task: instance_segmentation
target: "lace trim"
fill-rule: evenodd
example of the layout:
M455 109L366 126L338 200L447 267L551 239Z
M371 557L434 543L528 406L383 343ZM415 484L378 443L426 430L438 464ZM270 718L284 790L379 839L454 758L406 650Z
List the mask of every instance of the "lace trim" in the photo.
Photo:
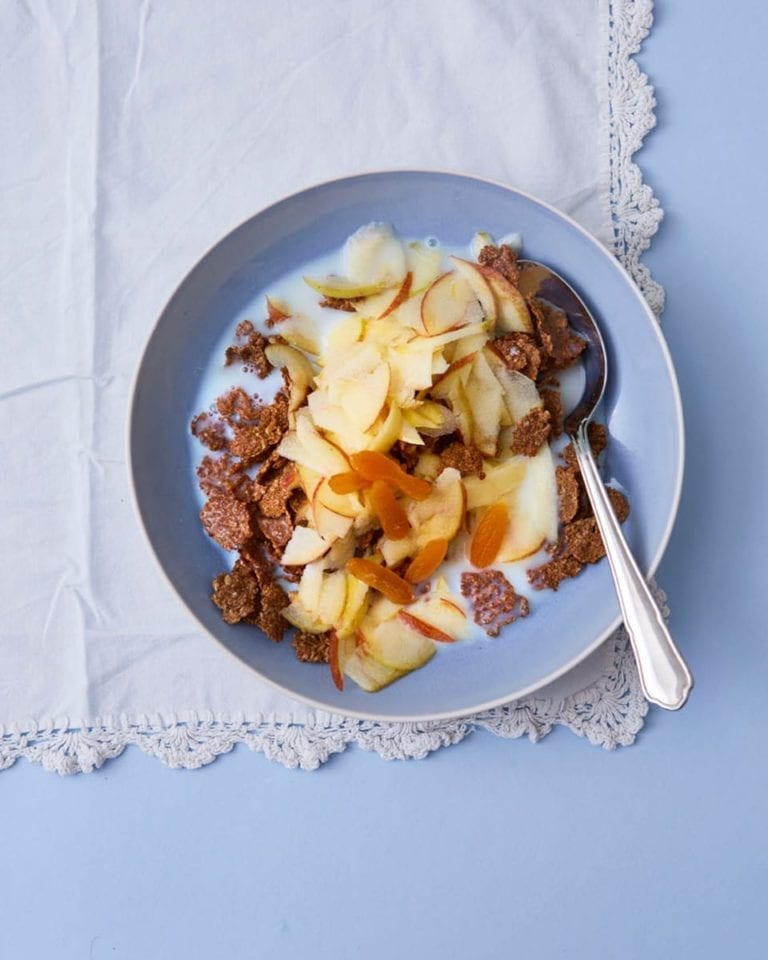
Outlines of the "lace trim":
M603 191L612 249L636 282L656 316L660 317L664 306L664 290L640 259L649 247L663 217L663 211L651 188L643 182L643 174L632 158L656 123L654 111L656 104L653 88L633 58L650 32L653 20L653 0L608 0L605 17L607 62L601 99L601 129L608 132L604 139L603 167L607 178Z
M313 769L354 743L387 759L421 759L436 749L457 743L478 729L509 739L526 736L535 743L559 725L608 750L633 743L649 707L641 693L636 666L625 630L621 627L603 647L605 661L599 678L588 689L559 700L533 696L475 716L453 721L411 724L385 724L333 716L301 725L267 716L251 721L219 714L202 717L194 713L174 718L106 718L74 728L63 722L30 723L26 728L0 728L0 770L23 758L61 774L93 771L131 745L175 768L198 768L242 743L289 768ZM653 89L633 58L651 29L653 0L608 0L603 27L607 60L601 97L601 133L605 147L602 166L606 176L602 191L611 248L635 280L657 317L663 309L664 291L640 261L664 214L633 159L646 134L655 126ZM653 585L665 618L669 613L664 593Z
M267 717L252 722L217 714L205 718L194 714L164 722L160 719L136 722L115 718L76 728L50 723L24 731L15 729L0 732L0 769L6 769L22 757L48 770L62 774L93 771L131 745L175 768L193 769L206 765L241 743L288 768L316 769L334 754L342 752L352 743L388 759L421 759L441 747L453 745L479 728L509 740L526 736L535 743L557 726L564 726L606 750L633 743L649 707L640 691L636 665L623 627L604 645L605 661L601 678L587 689L560 700L531 697L468 718L444 722L396 724L329 716L327 721L298 724ZM664 593L655 589L665 617L669 614Z

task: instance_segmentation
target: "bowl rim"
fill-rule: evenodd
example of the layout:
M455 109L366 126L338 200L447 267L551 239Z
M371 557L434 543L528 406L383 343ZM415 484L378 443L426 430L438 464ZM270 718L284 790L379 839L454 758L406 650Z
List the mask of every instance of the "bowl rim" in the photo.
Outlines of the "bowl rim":
M162 307L146 337L130 386L126 436L126 458L131 500L144 539L158 569L173 594L207 637L214 641L239 666L284 695L330 715L386 723L420 723L469 717L523 699L563 677L594 653L622 623L621 613L592 641L578 654L534 683L491 700L453 710L412 714L384 714L371 710L346 710L297 692L275 681L241 659L207 628L186 603L160 561L147 528L136 488L133 454L137 388L155 331L181 286L221 244L245 224L287 201L318 189L347 181L393 175L419 175L458 178L492 186L515 194L547 210L576 230L610 262L636 297L656 337L672 389L676 432L679 442L679 451L675 468L675 485L666 524L657 549L644 571L646 581L654 575L666 550L677 516L682 490L685 456L685 434L683 410L678 380L669 349L660 325L636 282L614 254L599 240L569 215L532 194L495 179L447 169L406 167L351 173L310 184L287 194L263 207L233 226L216 240L194 263L176 285Z

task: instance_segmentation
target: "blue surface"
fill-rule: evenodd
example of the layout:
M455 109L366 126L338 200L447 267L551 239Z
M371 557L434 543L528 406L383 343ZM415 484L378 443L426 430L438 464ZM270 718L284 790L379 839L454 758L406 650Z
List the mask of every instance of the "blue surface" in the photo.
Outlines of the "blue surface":
M514 626L514 644L481 640L439 651L427 669L416 671L373 696L351 683L339 694L328 671L307 670L289 644L254 643L252 631L226 624L210 601L207 585L222 568L221 553L199 526L199 498L193 485L188 424L195 411L200 375L190 376L220 345L222 329L229 328L260 287L268 289L286 272L337 248L364 222L390 220L404 236L438 235L447 248L461 246L480 223L498 237L513 227L524 235L526 256L549 263L585 294L604 331L610 358L610 377L603 407L612 438L605 474L631 492L632 514L627 533L642 567L653 570L667 538L679 491L682 440L676 383L654 320L643 300L604 247L556 211L517 192L480 180L441 173L399 172L352 177L303 191L256 215L219 243L188 275L162 314L144 355L136 384L130 431L133 482L145 529L169 580L200 623L231 652L277 686L334 712L403 720L466 715L513 699L557 676L592 652L619 624L619 611L608 564L595 565L559 590L556 603L535 599L534 615ZM168 412L159 425L156 410Z
M768 861L768 765L766 761L765 516L762 480L768 467L764 436L766 324L758 280L764 275L766 215L763 46L768 30L768 10L754 0L729 17L717 0L658 5L657 26L641 61L658 85L660 127L642 153L642 163L668 214L649 260L669 294L664 326L680 376L688 427L688 466L680 517L660 573L674 604L672 623L698 680L689 705L678 715L653 711L637 746L608 755L558 731L540 745L508 744L481 734L424 762L391 764L357 750L337 758L317 774L290 773L243 749L196 774L173 772L133 751L89 776L61 779L21 763L0 777L0 808L5 826L0 877L1 957L39 959L253 958L419 957L425 960L511 956L536 960L612 958L764 958ZM738 257L738 274L721 269L728 257Z

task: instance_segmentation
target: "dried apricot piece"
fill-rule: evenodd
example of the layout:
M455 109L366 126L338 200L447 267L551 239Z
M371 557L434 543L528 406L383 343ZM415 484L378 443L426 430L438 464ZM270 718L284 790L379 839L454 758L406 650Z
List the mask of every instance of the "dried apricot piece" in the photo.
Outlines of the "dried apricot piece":
M382 480L395 486L412 499L420 501L428 498L433 485L428 481L422 478L413 477L405 472L396 461L384 454L376 451L361 451L349 457L350 463L354 470L363 477L370 481Z
M346 571L370 587L377 590L394 603L406 605L414 602L416 596L411 585L395 573L367 558L353 558L346 563Z
M400 540L407 536L411 528L408 518L402 506L396 499L391 487L382 480L375 480L371 486L369 495L372 508L379 520L386 536L391 540Z
M475 531L470 545L469 556L470 561L475 567L484 568L492 564L495 560L509 524L509 516L507 507L502 501L489 507L481 519Z
M440 566L446 555L449 543L446 538L437 538L428 542L416 555L405 572L405 579L409 582L415 584L426 579Z
M328 483L332 491L337 494L342 495L358 491L370 486L370 482L353 470L334 475L329 478Z

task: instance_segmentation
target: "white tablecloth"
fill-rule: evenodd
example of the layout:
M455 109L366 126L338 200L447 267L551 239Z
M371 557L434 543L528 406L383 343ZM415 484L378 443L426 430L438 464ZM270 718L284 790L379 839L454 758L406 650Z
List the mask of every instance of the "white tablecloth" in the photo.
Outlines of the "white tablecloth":
M660 215L629 157L652 121L650 92L631 58L651 19L648 0L389 0L119 0L33 0L5 5L0 36L0 332L0 458L4 478L0 516L0 764L24 754L61 770L87 769L132 741L174 763L195 766L241 739L288 762L311 766L353 738L390 755L415 755L464 735L470 724L432 725L411 733L316 715L262 684L203 635L157 574L132 513L125 462L125 428L130 386L141 349L161 308L187 271L216 240L259 208L296 189L343 174L386 168L437 168L488 176L521 187L566 210L623 256L658 307L660 294L636 262ZM539 734L562 721L608 746L632 740L644 712L621 639L566 682L571 691L613 683L621 715L611 728L590 728L589 706L559 703L564 686L550 703L506 712L496 732Z

